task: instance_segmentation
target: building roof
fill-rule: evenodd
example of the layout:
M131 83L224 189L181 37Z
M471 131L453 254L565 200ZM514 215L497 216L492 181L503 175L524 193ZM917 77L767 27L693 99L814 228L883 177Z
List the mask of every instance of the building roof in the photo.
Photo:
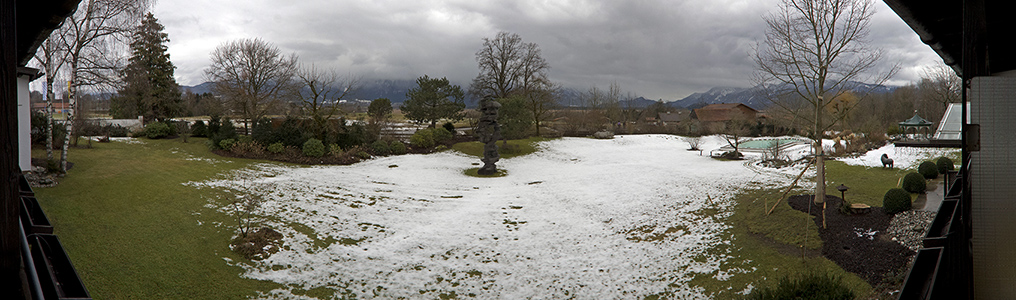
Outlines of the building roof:
M961 140L962 120L962 108L960 103L951 103L948 107L942 118L938 128L935 133L934 139L943 140ZM968 106L968 117L969 115L969 103Z
M65 18L72 14L76 9L80 0L15 0L17 9L17 46L16 53L20 66L24 66L31 60L39 46L46 40L53 30L59 27Z
M682 122L690 119L690 111L684 110L683 111L671 112L662 113L658 113L658 120L665 122Z
M1016 44L1011 42L1011 35L1016 25L1016 18L1011 18L1012 4L1008 1L968 1L946 0L885 0L883 1L920 36L922 42L928 45L950 66L960 75L970 77L1008 71L1016 69L1016 56L1010 55L1016 52ZM962 58L965 44L972 45L970 66L962 66ZM967 14L969 32L964 42L964 13ZM964 68L968 69L968 74L964 74Z
M925 119L924 119L916 114L913 117L905 121L899 123L900 126L927 126L929 127L933 124Z
M722 122L731 120L735 115L731 113L736 109L739 113L746 111L756 115L758 111L742 103L725 103L723 104L713 104L694 110L694 113L697 119L704 122Z
M743 106L744 108L748 108L752 111L757 113L758 111L742 103L723 103L719 104L711 104L703 107L698 110L709 110L713 109L722 110L728 110Z

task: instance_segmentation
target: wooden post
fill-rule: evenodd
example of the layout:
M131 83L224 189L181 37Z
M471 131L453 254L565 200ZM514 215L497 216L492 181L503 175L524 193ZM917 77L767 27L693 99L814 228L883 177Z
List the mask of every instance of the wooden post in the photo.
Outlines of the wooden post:
M17 54L17 39L15 7L15 1L0 1L0 183L0 242L0 291L7 296L22 295L21 264L21 251L18 226L19 209L18 176L20 172L17 162L17 74L16 69L19 64Z

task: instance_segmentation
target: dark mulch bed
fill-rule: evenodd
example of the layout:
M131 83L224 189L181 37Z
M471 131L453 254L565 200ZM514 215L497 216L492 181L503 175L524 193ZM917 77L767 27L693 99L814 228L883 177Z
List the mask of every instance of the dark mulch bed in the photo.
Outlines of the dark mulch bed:
M346 151L343 155L326 155L319 157L312 157L304 156L301 150L294 147L287 150L281 153L273 153L266 151L259 153L255 153L247 152L239 153L231 151L217 150L211 150L215 154L226 157L253 159L268 160L307 165L349 165L357 163L365 159L357 157L357 153L361 151L369 153L372 151L366 146L361 146ZM458 135L440 144L450 149L454 143L475 141L477 138L470 136ZM435 152L435 147L425 148L415 147L406 142L407 154L425 154Z
M827 195L825 199L827 204L826 217L827 229L822 229L822 212L821 205L811 204L811 215L815 215L815 222L819 230L819 235L823 242L822 255L834 262L845 270L856 274L874 286L882 283L884 278L894 272L898 272L909 263L914 252L896 242L884 237L893 215L886 215L880 207L872 207L868 213L854 215L841 213L839 209L842 200L838 197ZM809 212L809 205L812 201L812 195L789 196L788 201L792 208L805 212ZM872 236L862 234L869 231L878 231ZM862 233L860 238L858 232Z

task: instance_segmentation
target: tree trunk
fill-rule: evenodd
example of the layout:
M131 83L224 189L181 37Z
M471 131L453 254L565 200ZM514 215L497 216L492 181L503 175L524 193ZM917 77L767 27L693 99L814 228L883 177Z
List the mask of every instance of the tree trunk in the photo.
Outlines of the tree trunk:
M71 137L73 134L73 125L75 116L77 84L76 82L77 60L76 55L71 61L69 67L70 68L68 84L68 104L66 118L66 132L62 149L60 164L62 172L66 173L68 169L67 166L67 158Z
M53 106L53 100L54 96L53 87L53 80L55 80L55 74L51 74L52 72L47 71L46 77L46 106L45 111L47 124L46 125L47 131L46 142L47 164L54 160L53 153L54 132L53 121L53 115L54 111Z
M825 210L824 199L826 187L825 181L824 154L822 144L822 129L821 124L822 116L823 98L821 95L817 97L817 101L815 107L815 114L814 137L815 145L816 167L816 183L815 194L813 200L815 204L823 204L823 228L825 228Z

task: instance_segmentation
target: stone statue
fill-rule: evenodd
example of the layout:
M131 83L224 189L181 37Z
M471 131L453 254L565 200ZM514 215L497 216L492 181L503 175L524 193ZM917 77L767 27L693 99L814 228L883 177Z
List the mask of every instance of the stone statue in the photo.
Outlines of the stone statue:
M479 107L481 115L475 131L481 143L484 144L483 158L481 160L484 164L478 171L478 175L493 175L497 173L497 169L495 164L499 159L499 153L496 145L496 141L501 138L500 127L497 121L498 113L501 105L490 96L486 96L479 102Z

